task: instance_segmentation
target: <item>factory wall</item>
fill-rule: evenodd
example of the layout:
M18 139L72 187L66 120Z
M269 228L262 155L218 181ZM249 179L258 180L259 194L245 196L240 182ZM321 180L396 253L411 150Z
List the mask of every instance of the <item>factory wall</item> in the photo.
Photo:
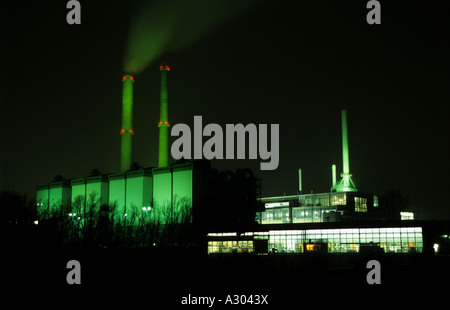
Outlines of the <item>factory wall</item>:
M47 185L39 186L37 192L37 213L40 218L45 218L62 210L62 206L70 206L71 194L72 189L69 182L65 181L59 182L53 182Z
M116 215L120 214L122 217L125 213L125 196L126 180L123 173L119 173L117 174L111 174L109 177L109 204L115 206L115 211Z
M154 182L153 183L153 206L152 215L162 223L173 222L178 222L187 220L192 222L192 213L193 181L194 167L193 163L186 163L182 164L176 164L169 167L157 168L153 169Z
M152 183L153 183L151 171L149 170L138 170L136 171L130 171L126 173L126 181L125 211L126 213L141 211L143 207L147 207L151 205L152 197Z
M153 197L154 201L153 202L155 207L158 207L170 204L172 201L171 197L172 195L172 175L170 167L165 167L161 168L157 168L153 169Z
M71 204L73 205L77 199L82 199L82 201L85 201L86 193L86 179L84 178L79 178L81 179L76 179L71 181L72 190L71 197Z
M86 187L87 196L91 195L92 194L96 195L95 200L96 198L96 202L100 205L108 204L109 202L109 185L107 176L95 176L91 177L86 178Z
M94 176L92 177L76 179L71 181L71 205L73 206L77 201L81 199L82 205L86 204L88 205L92 204L92 198L94 204L99 205L108 204L109 200L109 186L107 176Z
M140 216L145 212L153 218L163 224L169 222L192 221L192 208L194 204L200 202L202 178L202 172L210 169L210 163L193 162L175 164L168 167L138 170L121 173L76 179L69 182L57 182L37 187L37 202L40 213L48 209L48 202L50 198L51 209L57 209L64 205L70 213L78 196L89 206L90 194L96 194L96 203L100 205L105 204L114 205L115 219L121 221L126 217L134 215Z
M68 182L62 181L60 182L54 182L50 184L50 212L58 212L62 205L63 206L68 206L70 205L71 193L71 187Z

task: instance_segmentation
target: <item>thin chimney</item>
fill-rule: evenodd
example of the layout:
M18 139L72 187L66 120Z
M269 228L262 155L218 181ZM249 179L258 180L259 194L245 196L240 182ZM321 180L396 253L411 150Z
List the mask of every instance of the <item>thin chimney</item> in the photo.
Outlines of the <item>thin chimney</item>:
M123 86L122 107L122 117L121 140L121 166L120 168L122 173L130 169L132 162L132 138L134 134L133 127L133 89L134 77L131 75L127 74L122 77Z
M169 65L160 65L161 77L161 86L160 109L160 119L158 124L159 128L159 148L158 167L163 167L168 166L168 143L169 127L170 125L168 119L168 102L167 79L167 74L170 69Z

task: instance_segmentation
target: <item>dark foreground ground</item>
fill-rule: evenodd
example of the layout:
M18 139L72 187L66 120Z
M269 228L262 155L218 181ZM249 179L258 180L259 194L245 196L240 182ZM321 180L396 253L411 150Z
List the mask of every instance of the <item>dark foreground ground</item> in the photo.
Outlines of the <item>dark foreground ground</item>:
M260 295L264 295L270 308L279 309L292 306L299 308L314 305L321 308L325 306L344 306L359 308L364 305L390 305L395 304L412 306L421 301L433 303L446 300L450 293L450 257L430 255L347 255L297 255L287 254L265 255L204 255L192 250L150 249L57 250L43 249L22 249L17 248L1 251L2 263L3 303L8 300L31 301L36 305L45 304L63 305L60 300L72 303L113 305L124 303L127 308L136 305L146 305L146 309L154 308L159 309L179 307L188 307L181 304L183 297L194 296L216 297L214 307L236 308L230 303L225 304L228 295L247 295ZM69 285L66 281L67 270L66 265L69 260L78 260L81 265L81 285ZM381 266L381 285L368 285L365 276L370 270L366 268L367 261L377 259ZM247 304L246 307L259 308L269 306ZM208 305L196 305L201 308L208 308Z
M191 304L195 297L215 297L215 302L211 308L236 308L236 295L241 303L253 295L252 302L244 306L253 308L290 309L337 307L356 309L399 306L403 308L424 306L448 308L448 301L450 297L450 256L434 255L432 251L421 254L344 254L274 254L268 255L238 254L206 255L206 249L170 249L166 248L124 249L61 249L48 241L52 239L51 234L39 235L38 230L8 229L0 232L0 253L1 273L0 303L2 309L46 306L65 308L74 306L91 309L95 306L114 309L170 309L192 307L207 309L210 305L183 305L182 301L190 296ZM78 260L81 266L81 285L69 285L65 279L69 271L66 266L69 260ZM368 285L366 278L369 271L366 266L369 260L379 260L381 268L381 284Z

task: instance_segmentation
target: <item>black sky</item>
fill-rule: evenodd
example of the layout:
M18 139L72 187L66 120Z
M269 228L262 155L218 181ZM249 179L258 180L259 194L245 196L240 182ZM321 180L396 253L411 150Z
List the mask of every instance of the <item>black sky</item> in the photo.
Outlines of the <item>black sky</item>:
M366 1L259 1L256 5L182 50L166 53L135 78L134 96L134 160L144 167L156 166L157 160L159 101L159 63L164 61L172 66L169 76L169 116L171 124L182 123L192 124L194 115L202 115L204 123L280 123L280 165L276 171L259 171L259 161L214 161L213 166L220 169L252 168L262 179L263 196L297 193L297 168L303 168L303 191L325 192L330 188L332 163L342 172L340 124L340 107L348 108L349 126L350 166L358 190L380 194L391 188L397 188L410 199L411 207L422 218L450 218L449 181L449 64L449 5L444 1L382 1L382 25L371 26L366 23ZM44 1L17 2L1 3L1 107L0 190L8 189L34 196L36 185L49 183L57 173L67 178L85 177L94 167L105 173L118 172L120 155L121 93L122 66L130 20L135 3L130 1L92 3L82 0L82 25L67 25L65 0L58 5Z

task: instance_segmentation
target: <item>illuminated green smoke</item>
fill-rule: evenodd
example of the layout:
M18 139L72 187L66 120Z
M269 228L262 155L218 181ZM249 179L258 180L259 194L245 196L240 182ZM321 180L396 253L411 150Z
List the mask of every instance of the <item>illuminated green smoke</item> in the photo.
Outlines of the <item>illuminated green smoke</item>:
M225 23L235 17L256 2L256 0L169 0L148 1L142 0L138 5L131 22L124 62L124 71L136 74L142 71L153 61L166 52L178 51L216 30L218 25Z

